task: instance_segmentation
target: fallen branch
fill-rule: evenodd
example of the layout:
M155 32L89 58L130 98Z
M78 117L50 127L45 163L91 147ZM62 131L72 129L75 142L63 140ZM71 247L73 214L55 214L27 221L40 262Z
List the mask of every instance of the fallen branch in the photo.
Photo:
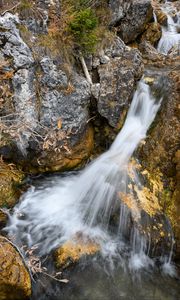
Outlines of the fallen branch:
M92 85L92 80L90 75L86 64L83 56L81 55L80 54L79 59L80 60L83 70L83 71L88 82Z
M42 270L42 274L43 274L51 278L52 279L56 280L56 281L64 283L68 283L70 281L67 279L60 279L56 278L56 275L54 275L54 276L47 273L43 271Z

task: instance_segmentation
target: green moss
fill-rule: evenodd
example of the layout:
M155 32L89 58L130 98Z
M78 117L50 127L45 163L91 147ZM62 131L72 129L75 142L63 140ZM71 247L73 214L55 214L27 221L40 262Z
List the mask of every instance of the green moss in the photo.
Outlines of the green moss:
M14 206L20 194L19 183L20 185L25 175L12 164L8 164L4 163L1 158L0 163L0 208L10 208ZM0 218L1 222L3 218L1 213Z
M27 10L28 10L32 9L33 5L32 1L26 0L21 0L20 3L19 7L18 7L20 11Z

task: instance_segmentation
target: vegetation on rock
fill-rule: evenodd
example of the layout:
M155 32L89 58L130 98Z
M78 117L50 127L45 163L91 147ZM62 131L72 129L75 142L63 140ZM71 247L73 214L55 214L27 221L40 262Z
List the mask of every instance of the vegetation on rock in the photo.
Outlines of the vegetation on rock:
M8 164L3 161L1 157L0 160L0 209L6 208L10 208L14 206L20 194L20 189L19 191L18 186L22 181L25 175L12 164ZM0 212L0 222L4 222L6 218L5 214L1 210Z
M10 300L12 299L14 300L25 299L31 295L31 281L30 276L22 260L22 258L10 242L5 238L1 236L0 237L0 299L6 299Z

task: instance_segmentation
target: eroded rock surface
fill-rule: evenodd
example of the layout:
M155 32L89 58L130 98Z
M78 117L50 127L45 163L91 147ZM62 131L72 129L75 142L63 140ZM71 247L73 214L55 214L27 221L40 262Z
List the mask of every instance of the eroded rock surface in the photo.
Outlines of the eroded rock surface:
M67 242L56 250L55 255L56 265L57 267L66 268L71 265L79 262L79 260L86 256L88 256L95 255L100 249L99 245L95 242L86 238L81 237L77 237L73 239L75 240L69 241Z
M151 1L149 0L133 0L129 1L117 0L115 0L110 1L110 7L112 10L112 23L117 29L118 33L125 43L128 43L135 40L138 36L139 35L144 31L147 24L152 18L153 9L152 8Z
M179 186L178 182L179 170L178 164L179 136L179 79L179 74L175 71L169 71L169 74L165 69L163 77L166 82L166 89L161 109L154 124L151 129L145 144L139 148L139 152L140 158L144 167L148 170L152 177L156 181L160 181L163 188L159 199L161 206L164 211L170 219L173 227L177 244L177 252L178 256L180 246L179 225L179 219L178 215L179 209Z
M110 48L105 49L105 54L109 59L107 63L101 64L97 67L97 69L99 76L99 84L95 85L92 89L96 88L99 89L94 91L94 95L97 100L97 107L99 114L107 119L109 124L113 127L120 128L122 124L122 120L126 113L132 98L136 85L137 80L142 76L143 71L143 67L142 60L140 52L136 49L132 49L125 46L123 42L117 37L112 44ZM128 82L128 88L126 87Z
M9 94L11 94L11 105L7 107L3 113L4 123L3 132L7 133L1 137L1 146L0 153L7 159L12 159L27 169L43 171L63 169L68 169L70 165L75 166L88 158L92 150L93 144L93 135L88 123L89 118L89 108L91 93L90 86L84 77L72 71L71 76L62 70L61 65L48 56L41 57L40 54L35 63L33 55L33 51L22 39L18 27L20 23L18 17L7 13L0 18L1 34L0 32L1 48L1 56L5 66L11 71L11 76L6 84L9 88ZM16 149L14 154L11 149ZM7 78L7 71L4 77Z
M27 299L31 294L31 281L30 276L22 260L22 259L17 251L10 243L6 238L0 236L0 300L14 300Z
M24 178L24 174L20 171L16 169L16 167L12 164L8 164L4 163L1 158L0 163L0 209L4 209L12 208L15 204L20 194L20 190L18 188L18 184L20 184ZM1 210L0 213L0 225L6 221L6 214Z

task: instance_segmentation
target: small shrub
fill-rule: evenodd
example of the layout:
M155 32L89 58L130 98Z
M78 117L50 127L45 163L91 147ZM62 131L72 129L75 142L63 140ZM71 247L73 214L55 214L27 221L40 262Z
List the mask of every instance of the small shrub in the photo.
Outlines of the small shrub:
M70 22L69 26L71 32L74 37L75 45L83 54L88 54L94 52L98 39L96 31L98 24L98 20L91 8L87 8L82 10L81 10L75 14L74 19Z
M46 49L50 49L51 53L55 55L59 55L67 62L72 63L74 54L79 54L80 51L84 56L91 54L95 52L97 48L100 48L101 41L107 36L109 31L107 24L108 24L109 12L108 5L106 0L61 0L60 16L56 15L50 16L50 22L47 35L43 35L39 37L39 41L40 45Z

